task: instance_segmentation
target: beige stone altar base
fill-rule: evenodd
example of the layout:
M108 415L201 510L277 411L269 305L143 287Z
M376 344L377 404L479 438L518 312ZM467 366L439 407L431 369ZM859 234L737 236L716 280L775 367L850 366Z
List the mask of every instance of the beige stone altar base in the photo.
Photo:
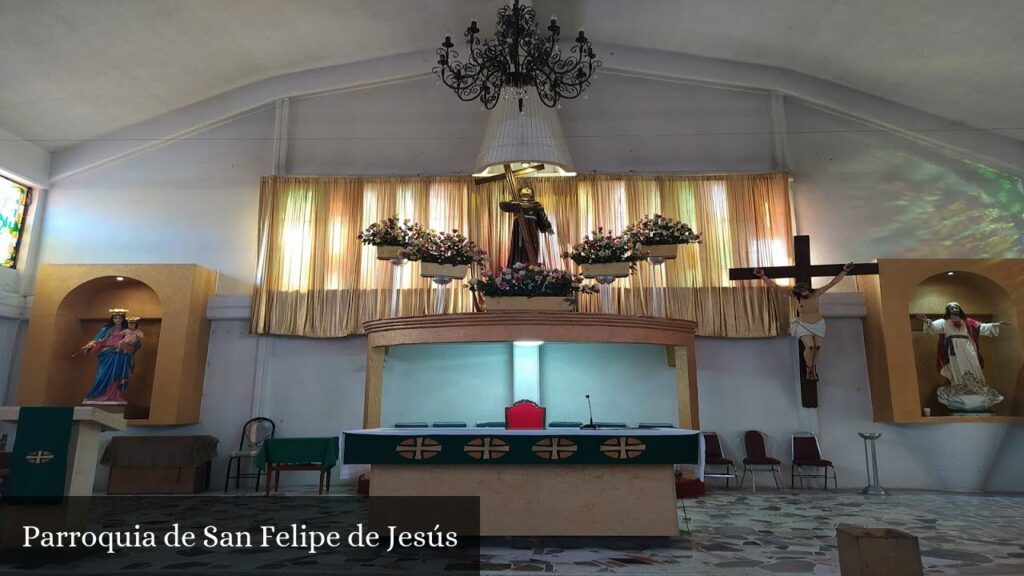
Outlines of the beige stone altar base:
M370 496L478 496L480 500L480 528L482 536L676 536L679 534L673 465L387 465L373 464L370 487Z
M126 430L127 422L121 415L93 407L75 407L73 411L73 422L69 450L66 482L66 494L70 496L92 496L99 454L99 432L114 430ZM0 406L0 422L18 422L21 407L17 406Z

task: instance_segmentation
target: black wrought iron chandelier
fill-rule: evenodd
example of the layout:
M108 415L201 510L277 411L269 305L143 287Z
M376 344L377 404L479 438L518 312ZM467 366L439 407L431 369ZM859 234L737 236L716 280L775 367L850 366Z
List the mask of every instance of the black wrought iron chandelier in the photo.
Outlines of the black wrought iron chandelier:
M518 0L499 9L494 39L480 40L477 21L473 20L464 34L467 53L465 61L461 61L450 36L446 36L440 48L436 50L438 59L433 71L463 101L480 100L486 109L494 108L505 89L511 89L511 94L518 97L520 112L530 87L534 88L541 102L548 107L555 107L560 99L573 99L581 96L590 83L592 75L602 63L596 58L590 42L581 28L568 55L563 56L559 44L560 28L555 17L551 17L547 37L541 38L538 32L535 12L532 7L519 4Z

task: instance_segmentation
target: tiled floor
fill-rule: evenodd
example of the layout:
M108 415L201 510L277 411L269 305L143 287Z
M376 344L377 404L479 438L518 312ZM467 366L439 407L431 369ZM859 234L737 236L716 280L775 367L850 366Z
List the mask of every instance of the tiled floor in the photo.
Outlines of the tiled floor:
M897 528L918 536L926 575L1024 575L1024 497L900 492L884 498L868 498L857 493L797 492L718 492L686 502L685 510L680 504L680 526L690 525L678 538L642 539L545 538L485 539L481 552L481 573L535 573L661 575L730 575L839 574L835 534L837 524ZM241 573L314 574L458 573L464 564L419 558L361 560L345 554L326 553L312 556L292 551L268 550L248 555L235 552L166 550L140 558L132 552L66 561L57 566L39 566L33 573L127 574L237 574ZM282 503L286 513L307 518L337 514L338 507L324 507L325 498L294 498ZM172 520L159 504L132 515L152 525ZM227 511L216 504L202 507L202 514L214 522ZM0 556L0 572L16 569ZM357 497L338 495L355 504Z
M577 573L719 575L839 574L835 530L840 523L858 526L896 528L918 536L926 575L1024 575L1024 496L992 496L899 492L884 498L869 498L856 493L827 493L820 491L738 493L717 492L685 503L691 533L653 545L635 542L598 546L577 542L573 548L559 546L560 542L533 542L532 548L520 547L530 542L516 542L485 546L481 551L487 568Z

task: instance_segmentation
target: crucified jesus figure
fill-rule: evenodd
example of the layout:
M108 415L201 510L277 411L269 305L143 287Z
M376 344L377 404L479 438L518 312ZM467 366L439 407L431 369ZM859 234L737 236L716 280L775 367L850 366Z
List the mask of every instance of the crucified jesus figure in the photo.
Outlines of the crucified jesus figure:
M820 295L837 285L855 265L851 262L843 265L843 270L824 286L814 289L807 283L797 283L791 291L797 302L798 316L791 321L791 336L798 339L804 346L803 352L806 369L804 380L818 380L816 362L819 355L826 332L826 327L824 319L820 311ZM774 287L779 287L771 278L767 277L762 269L756 267L754 275Z

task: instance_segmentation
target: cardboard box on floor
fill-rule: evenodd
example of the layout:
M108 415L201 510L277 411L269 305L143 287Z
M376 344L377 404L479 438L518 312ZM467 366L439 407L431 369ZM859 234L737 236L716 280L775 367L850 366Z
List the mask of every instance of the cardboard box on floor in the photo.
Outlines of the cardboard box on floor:
M886 528L867 528L844 525L839 525L837 531L840 570L841 576L923 576L923 571L918 540L915 536L898 530Z

